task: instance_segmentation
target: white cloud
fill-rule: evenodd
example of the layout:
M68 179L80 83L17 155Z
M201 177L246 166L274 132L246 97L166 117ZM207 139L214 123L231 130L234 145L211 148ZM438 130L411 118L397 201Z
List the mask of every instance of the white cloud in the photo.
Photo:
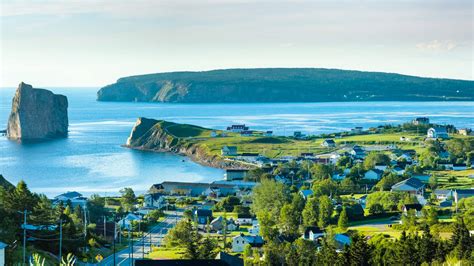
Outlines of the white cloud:
M432 40L432 41L420 43L417 44L416 47L421 50L426 51L433 51L437 52L444 51L450 51L454 49L458 46L458 43L454 41L450 40Z

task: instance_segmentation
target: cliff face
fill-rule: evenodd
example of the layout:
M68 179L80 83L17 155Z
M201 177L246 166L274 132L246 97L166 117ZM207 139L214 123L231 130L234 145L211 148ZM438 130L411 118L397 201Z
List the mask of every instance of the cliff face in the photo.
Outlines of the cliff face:
M316 102L339 101L432 101L459 100L470 101L474 100L474 81L445 79L426 78L388 73L309 68L264 68L260 69L232 69L195 72L175 72L144 75L121 78L115 83L101 88L98 92L98 101L183 102L187 103L246 102Z
M11 139L18 139L29 140L62 137L66 137L68 132L68 113L67 115L68 102L66 97L62 95L58 95L54 94L50 91L42 89L36 89L29 85L22 82L18 87L12 102L12 108L7 127L7 137Z
M244 168L249 167L232 161L224 161L221 157L209 154L206 150L197 143L190 141L185 138L180 138L170 133L168 129L175 128L181 125L161 120L157 120L145 118L138 118L125 145L130 148L161 152L170 152L187 156L194 161L203 165L219 168Z

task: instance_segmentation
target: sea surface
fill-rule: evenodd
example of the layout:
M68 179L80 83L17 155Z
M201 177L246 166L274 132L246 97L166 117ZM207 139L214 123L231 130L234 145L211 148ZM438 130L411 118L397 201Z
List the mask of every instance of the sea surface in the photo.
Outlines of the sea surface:
M96 88L46 88L67 96L69 101L69 138L37 143L22 144L0 137L0 173L14 184L23 179L33 191L51 196L75 190L87 196L93 193L116 195L122 187L131 187L138 193L143 192L153 184L165 181L209 182L223 178L223 171L199 165L182 156L164 153L156 153L133 150L122 147L126 140L137 117L144 117L169 120L174 122L194 124L210 128L223 129L233 123L243 123L257 130L273 130L275 134L289 135L296 131L307 133L316 133L345 131L357 126L369 127L384 124L398 124L408 121L418 116L427 116L435 123L474 128L474 102L347 102L325 103L227 104L184 104L96 102ZM0 89L0 129L5 129L15 89Z

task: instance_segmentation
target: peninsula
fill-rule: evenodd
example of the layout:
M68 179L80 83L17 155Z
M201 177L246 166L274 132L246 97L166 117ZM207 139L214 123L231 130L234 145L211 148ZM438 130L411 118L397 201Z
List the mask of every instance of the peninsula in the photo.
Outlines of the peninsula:
M140 75L121 78L115 83L101 88L97 93L99 101L169 102L174 103L232 103L255 102L328 102L351 101L474 101L474 81L432 78L426 78L389 73L356 71L316 68L259 68L257 69L230 69L194 72L175 72Z

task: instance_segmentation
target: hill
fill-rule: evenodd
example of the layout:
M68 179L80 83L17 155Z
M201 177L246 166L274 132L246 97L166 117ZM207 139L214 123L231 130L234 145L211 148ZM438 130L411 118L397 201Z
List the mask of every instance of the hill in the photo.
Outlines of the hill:
M1 187L7 190L13 189L16 187L13 185L0 174L0 187Z
M121 78L115 83L101 88L98 92L98 101L132 101L147 102L220 103L243 102L313 102L346 101L466 101L474 101L474 81L446 79L426 78L389 73L310 68L261 68L259 69L232 69L197 72L174 72L143 75Z

